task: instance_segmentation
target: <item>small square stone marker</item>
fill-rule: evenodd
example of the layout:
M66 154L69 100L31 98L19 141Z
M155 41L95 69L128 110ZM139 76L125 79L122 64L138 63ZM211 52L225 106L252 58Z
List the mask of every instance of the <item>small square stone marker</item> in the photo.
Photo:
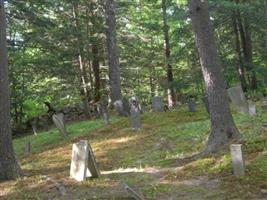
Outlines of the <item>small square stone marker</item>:
M97 166L93 152L90 146L86 140L82 140L77 143L73 144L72 152L72 156L70 172L70 176L76 180L78 181L82 181L86 179L86 177L97 178L100 176L100 173Z
M243 159L242 148L242 144L231 144L230 147L232 161L233 171L234 175L238 177L243 176L244 176L245 172L244 162Z
M25 144L24 154L27 156L31 153L31 142L30 141L26 141Z

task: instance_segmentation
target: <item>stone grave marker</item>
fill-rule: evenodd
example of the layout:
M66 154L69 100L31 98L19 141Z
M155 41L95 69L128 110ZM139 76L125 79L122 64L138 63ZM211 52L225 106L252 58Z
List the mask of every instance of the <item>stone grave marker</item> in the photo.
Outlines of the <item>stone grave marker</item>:
M65 137L69 134L66 131L64 121L64 115L63 113L59 113L57 114L53 114L52 118L55 125L61 134L62 135Z
M253 102L250 102L248 103L249 113L250 116L255 116L256 114L256 104Z
M261 109L262 107L262 112L267 112L267 98L265 98L262 102Z
M130 117L131 125L132 129L136 130L140 130L141 128L141 107L139 101L140 100L136 97L132 97L129 99L130 111Z
M233 171L234 175L238 177L243 176L245 173L244 163L243 159L242 148L242 144L231 144L230 147L232 161Z
M130 115L130 107L128 103L128 100L127 99L123 97L122 100L118 100L114 102L114 106L119 115L127 117Z
M196 104L194 100L192 99L190 99L188 103L188 106L189 112L196 112Z
M25 143L25 147L24 152L25 156L28 156L31 152L31 142L30 141L26 141Z
M97 166L93 152L90 146L86 140L82 140L77 143L73 144L72 151L71 165L70 172L70 177L71 177L78 181L82 181L86 179L86 177L97 178L100 176L100 173Z
M162 100L162 98L158 96L156 96L152 98L152 111L155 112L164 112L164 106Z
M249 114L249 110L248 103L241 87L242 86L234 86L236 87L229 88L227 91L232 103L233 103L237 111L237 112Z
M131 196L132 197L136 200L144 200L144 198L130 187L126 184L123 185L125 185L125 189Z

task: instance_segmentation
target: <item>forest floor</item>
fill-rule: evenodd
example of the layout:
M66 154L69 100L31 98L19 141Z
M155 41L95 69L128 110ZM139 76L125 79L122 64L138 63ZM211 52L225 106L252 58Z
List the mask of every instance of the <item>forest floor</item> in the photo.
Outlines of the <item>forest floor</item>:
M14 147L20 164L25 176L14 181L0 182L0 199L71 199L76 200L81 199L126 199L132 199L125 189L123 184L127 184L140 194L146 199L161 200L203 200L207 199L216 200L240 200L259 200L267 199L267 131L262 128L263 121L267 121L267 115L259 113L256 117L252 117L239 114L234 114L235 121L243 137L242 141L247 174L241 178L237 178L232 175L231 159L228 145L218 153L193 161L182 159L204 149L210 125L207 113L202 109L195 113L190 113L184 108L177 108L176 110L160 113L147 113L142 116L142 131L132 131L129 127L128 118L113 118L111 124L107 126L100 120L77 122L79 123L68 124L67 128L71 135L63 140L55 129L42 133L37 136L32 135L14 140ZM69 177L72 144L84 138L89 141L91 145L101 172L101 177L97 179L89 179L79 183ZM27 157L23 155L24 142L31 140L33 153ZM62 193L62 187L65 192Z

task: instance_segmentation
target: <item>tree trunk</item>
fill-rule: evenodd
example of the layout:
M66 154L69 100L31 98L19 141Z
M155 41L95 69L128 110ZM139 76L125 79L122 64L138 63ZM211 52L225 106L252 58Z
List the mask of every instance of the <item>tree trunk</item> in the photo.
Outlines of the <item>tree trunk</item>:
M237 69L241 85L244 92L248 91L247 90L247 85L245 77L245 69L243 64L241 48L240 47L240 41L239 36L238 27L236 19L236 15L234 11L233 18L233 24L235 39L235 47L237 63Z
M167 23L166 4L166 0L162 0L161 2L163 21L163 29L165 45L165 52L167 71L167 75L168 89L167 93L168 97L168 107L171 108L175 106L176 104L176 98L174 89L172 85L173 81L173 75L171 61L171 54L169 38L169 28Z
M237 13L236 16L238 26L240 34L241 42L244 56L244 60L247 71L251 72L250 73L248 76L249 86L250 84L250 89L254 90L257 89L257 85L256 74L252 66L252 47L251 32L250 27L247 20L246 19L242 20L242 17L239 9L235 12ZM238 0L234 1L238 4L240 4L240 0Z
M78 13L78 2L73 2L73 16L75 20L75 31L77 36L78 54L79 73L80 73L81 86L83 90L84 99L85 113L88 118L92 117L91 116L89 104L89 93L87 88L88 78L85 71L84 67L83 54L84 56L83 49L83 41L80 29L81 29Z
M240 138L240 134L235 126L232 116L230 112L227 92L222 70L222 65L217 49L210 19L208 5L208 0L189 0L189 8L192 21L193 29L196 39L196 44L200 57L203 76L204 78L206 91L207 93L210 111L211 125L211 131L209 137L206 152L213 152L217 150L222 146L226 144L231 140Z
M109 73L110 94L111 101L112 105L116 100L121 100L121 88L120 75L119 62L117 50L116 29L116 20L115 15L116 11L115 4L114 0L106 0L105 7L106 16L107 32L107 45L108 53Z
M8 67L7 55L6 38L6 27L5 20L4 5L4 1L0 0L0 98L0 139L0 180L8 180L16 178L20 175L20 170L19 166L16 161L12 145L12 140L10 120L11 120L10 113L10 95L9 90Z
M93 44L92 47L92 52L93 58L92 63L94 75L95 80L94 81L95 91L94 98L95 102L99 102L101 96L100 91L101 84L100 75L100 70L98 50L98 46L95 44Z

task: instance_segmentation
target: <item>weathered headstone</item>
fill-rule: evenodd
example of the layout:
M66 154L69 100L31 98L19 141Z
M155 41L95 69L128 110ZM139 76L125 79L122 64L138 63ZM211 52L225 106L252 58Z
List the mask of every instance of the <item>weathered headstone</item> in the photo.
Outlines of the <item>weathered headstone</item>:
M86 177L97 178L100 176L100 173L97 167L97 166L94 155L90 146L86 140L82 140L77 143L73 144L72 152L72 156L70 172L70 176L76 180L78 181L82 181L86 179Z
M158 96L156 96L152 98L152 111L155 112L164 112L164 106L162 100L162 98Z
M31 153L31 142L30 141L26 141L25 144L24 154L27 156Z
M245 113L248 114L249 112L248 103L241 87L242 86L236 86L228 89L228 94L237 111L241 113Z
M136 130L140 130L141 128L141 107L139 101L140 100L136 97L131 97L129 100L130 109L130 113L131 125L132 129Z
M125 188L126 190L131 196L132 197L136 200L144 200L144 198L130 187L126 184L125 183Z
M64 115L63 113L59 113L57 114L53 114L52 118L55 125L58 129L62 136L63 135L64 137L68 135L68 134L65 128L64 119Z
M265 98L262 102L261 109L262 107L262 112L267 112L267 98Z
M242 145L240 144L231 144L230 147L232 161L233 171L234 175L238 177L241 176L243 176L245 173L243 157L242 150Z
M120 116L123 116L128 117L130 114L130 107L128 103L128 100L126 98L122 98L122 100L119 100L115 101L113 105L114 105L114 107Z
M256 114L256 104L253 102L250 102L248 103L249 113L250 116L255 116Z
M203 96L202 100L205 106L206 110L208 113L209 115L210 113L209 107L208 96L206 95L204 96Z
M189 112L196 112L196 104L194 100L192 99L190 99L188 103L188 106Z

